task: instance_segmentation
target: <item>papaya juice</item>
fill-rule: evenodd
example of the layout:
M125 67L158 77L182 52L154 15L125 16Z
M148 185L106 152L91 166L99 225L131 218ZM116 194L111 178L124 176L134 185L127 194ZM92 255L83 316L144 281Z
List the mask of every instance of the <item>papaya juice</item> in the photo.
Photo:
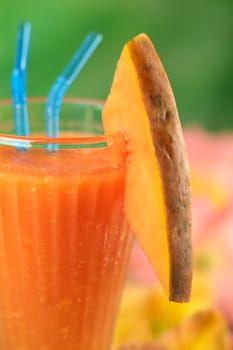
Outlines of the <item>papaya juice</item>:
M126 164L125 144L120 135L115 135L107 146L60 149L55 152L50 152L43 148L32 148L23 151L11 146L0 146L0 350L104 350L109 349L113 325L123 286L131 242L130 230L123 210ZM90 124L90 113L89 109L88 118Z

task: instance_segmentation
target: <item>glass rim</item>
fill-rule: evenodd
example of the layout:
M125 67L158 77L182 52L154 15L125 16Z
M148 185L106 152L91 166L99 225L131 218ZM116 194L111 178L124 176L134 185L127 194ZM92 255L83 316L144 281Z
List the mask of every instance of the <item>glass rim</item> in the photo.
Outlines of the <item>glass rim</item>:
M33 145L44 145L48 144L67 145L73 146L71 145L89 146L89 145L93 147L102 145L102 147L107 144L112 143L117 134L109 136L101 135L84 136L70 137L56 137L52 138L44 136L19 136L11 134L0 133L0 145L16 146L16 145L20 147L20 145L30 147ZM102 108L104 101L96 99L87 98L71 97L65 97L62 102L63 104L70 103L76 103L85 105L91 105L96 106ZM46 103L46 97L28 97L27 100L28 104L35 103ZM0 99L0 106L11 105L12 102L10 98L5 99Z

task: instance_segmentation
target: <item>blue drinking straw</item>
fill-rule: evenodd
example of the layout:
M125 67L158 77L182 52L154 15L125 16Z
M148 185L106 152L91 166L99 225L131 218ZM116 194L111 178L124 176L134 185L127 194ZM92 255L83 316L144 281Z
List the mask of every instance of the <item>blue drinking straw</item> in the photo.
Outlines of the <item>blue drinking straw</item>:
M85 64L98 45L102 39L102 35L98 33L93 32L88 34L65 68L58 78L56 79L49 92L46 104L45 119L46 129L46 133L47 137L58 137L59 133L59 116L62 99L66 91ZM53 150L57 150L57 144L49 144L46 149Z
M19 136L28 136L29 134L28 116L26 100L26 71L28 54L29 44L30 42L31 24L26 22L19 25L17 35L16 49L14 66L11 75L11 89L13 108L15 134Z

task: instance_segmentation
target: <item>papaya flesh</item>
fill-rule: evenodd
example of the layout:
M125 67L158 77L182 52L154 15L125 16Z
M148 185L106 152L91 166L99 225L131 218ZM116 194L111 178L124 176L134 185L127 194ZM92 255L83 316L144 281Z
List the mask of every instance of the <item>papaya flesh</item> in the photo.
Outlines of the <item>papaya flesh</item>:
M125 212L133 232L148 258L165 292L171 301L185 302L189 300L191 288L192 272L191 223L191 202L189 172L189 168L183 136L175 101L171 87L164 69L150 39L144 34L140 34L128 42L124 47L117 64L110 92L105 102L102 114L104 130L106 135L120 132L124 134L128 147L127 167L125 197Z

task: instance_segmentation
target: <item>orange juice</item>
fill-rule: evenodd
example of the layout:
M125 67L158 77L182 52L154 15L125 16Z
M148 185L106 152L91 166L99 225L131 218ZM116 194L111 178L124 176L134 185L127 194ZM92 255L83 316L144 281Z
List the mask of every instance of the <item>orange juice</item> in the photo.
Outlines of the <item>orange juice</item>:
M42 148L19 151L11 146L0 146L0 350L109 350L112 330L123 286L131 240L129 228L123 209L126 164L125 141L119 136L115 136L110 144L104 147L61 149L56 152L49 152Z

